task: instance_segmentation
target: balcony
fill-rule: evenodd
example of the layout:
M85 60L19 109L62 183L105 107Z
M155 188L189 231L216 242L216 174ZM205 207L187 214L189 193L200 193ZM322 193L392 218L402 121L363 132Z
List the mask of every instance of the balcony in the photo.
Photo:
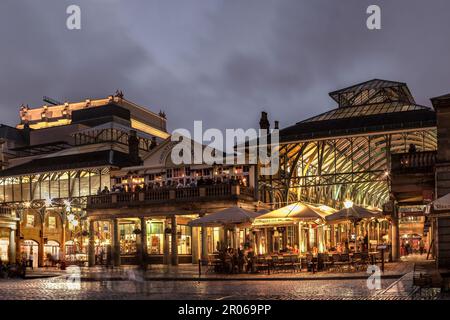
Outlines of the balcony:
M0 216L10 216L12 215L12 211L11 208L7 207L0 207Z
M246 187L237 185L222 184L216 185L209 185L194 187L176 189L170 188L163 188L139 192L121 193L112 193L94 196L89 196L87 200L87 209L100 209L128 207L174 203L209 201L232 200L241 200L254 201L254 189L250 187Z
M436 151L426 151L424 152L416 152L396 154L391 154L391 171L394 173L419 173L423 172L432 173L434 169L434 167L436 160Z

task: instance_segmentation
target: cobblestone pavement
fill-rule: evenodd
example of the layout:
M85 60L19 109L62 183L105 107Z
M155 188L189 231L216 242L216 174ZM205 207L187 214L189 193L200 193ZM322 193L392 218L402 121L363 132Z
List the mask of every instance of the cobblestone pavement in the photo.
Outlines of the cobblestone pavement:
M387 268L385 274L394 273L399 276L380 279L382 288L370 290L367 285L368 274L363 272L334 274L335 278L322 279L334 275L329 273L319 273L315 274L303 272L293 276L304 278L297 281L290 273L276 275L268 280L268 275L261 275L248 279L231 276L227 278L212 278L208 280L197 281L195 277L195 266L182 266L174 268L163 266L153 266L145 274L138 271L134 268L124 267L113 270L107 270L103 268L95 268L91 269L83 268L74 273L60 272L53 271L57 276L42 278L33 278L22 280L0 280L0 299L53 299L57 300L86 299L106 300L117 299L175 299L184 300L215 299L225 300L254 299L291 299L304 300L319 299L328 300L332 299L347 300L390 300L433 299L442 298L438 292L431 290L418 297L412 283L412 264L404 262L400 264L390 264ZM52 271L48 270L42 275L50 276ZM168 274L173 280L165 279ZM342 278L357 275L353 278Z
M411 299L412 290L400 280L389 279L381 280L381 290L368 290L365 280L342 280L264 281L142 281L138 279L122 281L103 281L73 282L62 276L53 278L25 280L0 280L0 299L33 299L52 300L93 299L100 300L123 299L180 299L187 300L210 299L230 300L249 299L296 299L301 300L322 299L326 300L335 299L355 300L380 299Z

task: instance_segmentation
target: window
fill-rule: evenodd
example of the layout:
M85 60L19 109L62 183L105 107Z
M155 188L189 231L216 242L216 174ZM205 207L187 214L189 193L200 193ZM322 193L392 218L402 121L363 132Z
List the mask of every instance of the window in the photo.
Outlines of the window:
M126 254L135 254L137 251L136 239L136 235L134 232L135 228L135 224L133 223L127 223L123 224L120 224L119 227L120 250L121 253Z
M48 219L48 228L51 229L56 229L56 217L52 216L49 216Z
M27 214L26 219L26 226L29 227L34 227L35 225L35 216L32 214Z
M154 255L163 254L163 249L164 233L163 222L147 221L147 248L148 254Z
M177 229L178 249L178 254L191 254L191 227L184 225L177 225Z

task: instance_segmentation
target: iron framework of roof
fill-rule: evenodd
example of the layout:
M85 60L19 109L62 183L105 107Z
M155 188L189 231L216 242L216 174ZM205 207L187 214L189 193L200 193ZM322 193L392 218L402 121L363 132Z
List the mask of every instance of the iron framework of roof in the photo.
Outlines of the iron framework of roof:
M336 101L340 102L339 94L350 94L354 97L362 95L356 90L375 90L369 95L372 102L377 99L378 103L360 104L365 99L358 98L358 104L350 106L341 106L324 114L305 120L290 128L289 136L283 137L283 129L280 133L280 170L276 176L260 177L259 186L262 201L272 203L276 207L296 201L305 201L323 204L339 208L347 197L357 204L380 207L390 198L389 182L390 154L408 152L409 144L415 144L417 152L437 150L436 128L433 119L427 122L420 121L423 114L432 113L429 108L416 105L405 84L381 80L374 80L368 82L331 93L330 94ZM291 134L305 123L316 122L315 127L320 128L327 123L326 114L342 113L346 113L340 120L351 118L358 120L347 123L352 124L359 122L363 128L365 119L374 119L370 113L376 112L378 121L385 114L396 114L396 118L401 119L403 114L413 114L404 125L400 121L396 127L386 128L382 125L372 130L354 130L352 135L352 127L348 129L349 134L342 135L330 130L328 135L316 135L312 132L299 135ZM396 97L386 98L386 91L394 87L401 91ZM370 114L355 114L362 108ZM374 111L380 104L383 105L384 110Z

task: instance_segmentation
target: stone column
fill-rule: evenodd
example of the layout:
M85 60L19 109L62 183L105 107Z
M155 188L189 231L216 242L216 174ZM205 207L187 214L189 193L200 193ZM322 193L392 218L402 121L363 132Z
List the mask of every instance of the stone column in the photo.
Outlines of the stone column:
M23 210L21 214L20 212L18 215L19 220L17 221L16 228L16 240L15 238L16 246L16 260L17 258L21 260L22 260L22 248L21 244L22 224L22 220L24 215Z
M298 248L300 255L302 252L302 243L303 239L302 234L302 224L300 221L298 224Z
M201 249L202 247L201 254L201 259L205 261L209 260L208 259L208 251L207 232L207 227L202 226L201 229Z
M16 263L16 240L15 229L12 228L10 229L8 255L9 263L14 264Z
M400 244L399 231L398 218L396 217L397 213L398 212L395 212L393 217L392 218L391 226L392 230L392 240L391 244L392 246L392 259L393 261L397 261L400 257ZM397 211L397 209L394 210Z
M229 242L228 235L228 229L225 227L223 227L224 237L223 236L224 246L226 248L228 248L228 240Z
M171 263L174 267L178 265L178 247L177 226L177 222L176 215L171 216L171 242L172 246L171 251Z
M170 236L167 232L166 234L166 230L168 227L167 219L164 223L164 236L163 251L164 255L163 256L163 264L168 265L170 262L170 251L169 242Z
M235 227L234 230L234 249L238 249L240 245L240 229L237 227Z
M193 264L197 264L199 259L200 259L199 240L199 228L197 227L192 227L192 262Z
M143 264L147 264L148 256L147 237L147 228L146 219L143 217L140 218L141 226L141 248Z
M66 255L66 220L65 218L62 224L62 231L61 242L61 246L60 257L59 257L61 261L65 261Z
M88 252L88 266L91 267L95 266L95 238L94 220L90 220L89 223L89 233Z
M121 263L120 258L120 245L119 226L119 222L117 218L114 218L113 221L113 264L115 267L119 267Z
M44 265L44 248L45 242L44 238L45 228L45 211L41 216L42 221L41 222L40 239L38 247L38 267L43 267Z

